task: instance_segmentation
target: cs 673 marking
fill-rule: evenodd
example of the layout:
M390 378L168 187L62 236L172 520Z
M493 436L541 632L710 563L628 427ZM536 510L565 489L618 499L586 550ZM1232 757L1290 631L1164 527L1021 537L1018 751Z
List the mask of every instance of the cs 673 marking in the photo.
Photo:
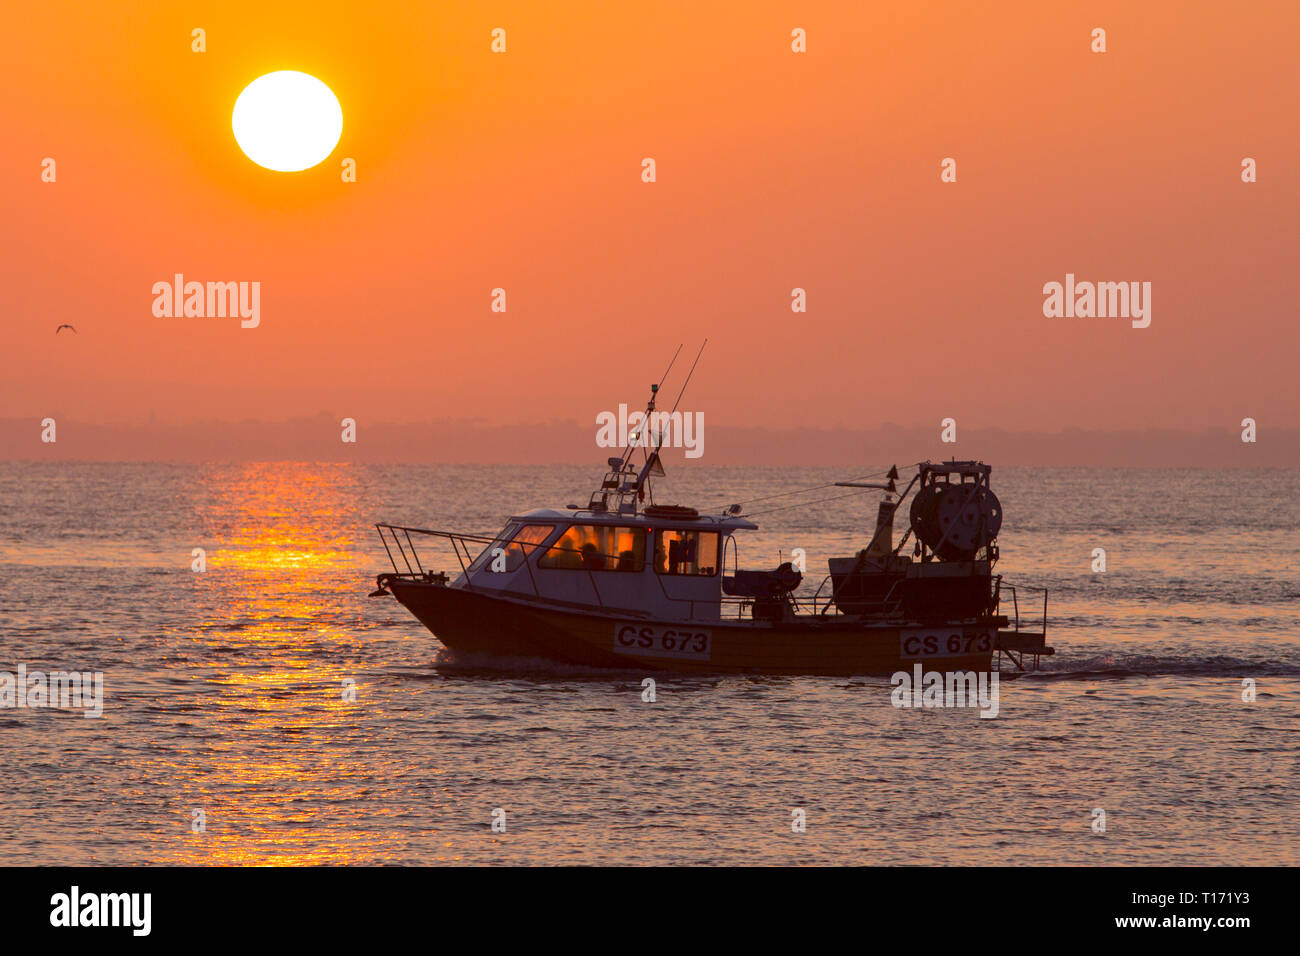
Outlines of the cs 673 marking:
M647 657L709 661L711 652L711 631L685 625L678 627L625 623L618 623L614 629L614 649L616 653Z

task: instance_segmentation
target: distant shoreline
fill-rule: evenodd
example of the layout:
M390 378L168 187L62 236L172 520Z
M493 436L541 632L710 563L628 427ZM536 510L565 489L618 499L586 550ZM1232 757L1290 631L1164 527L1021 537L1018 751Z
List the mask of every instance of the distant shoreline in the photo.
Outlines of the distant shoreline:
M322 415L280 422L227 422L104 424L59 420L56 443L42 443L39 419L0 419L0 461L192 462L243 461L300 461L435 464L602 464L610 452L595 442L595 429L564 422L510 426L453 421L406 424L357 422L355 443L341 442L338 418ZM1279 429L1262 422L1256 444L1242 443L1239 429L1229 422L1222 429L1198 431L1170 430L1023 432L963 427L955 444L939 441L939 429L888 425L870 429L770 429L748 426L710 425L703 456L690 465L842 466L971 457L1004 466L1053 467L1134 467L1279 468L1300 467L1300 429ZM666 464L682 464L681 449L665 450Z

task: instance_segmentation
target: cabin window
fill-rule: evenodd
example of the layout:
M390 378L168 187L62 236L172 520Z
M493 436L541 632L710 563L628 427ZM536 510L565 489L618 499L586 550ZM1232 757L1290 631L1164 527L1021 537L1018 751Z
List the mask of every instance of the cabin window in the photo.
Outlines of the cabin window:
M537 567L547 569L641 572L645 566L645 534L642 529L604 525L573 525L567 529L547 551L538 558Z
M514 571L522 565L524 559L532 552L539 549L531 545L540 545L554 529L555 525L541 524L525 525L517 521L510 521L503 530L474 560L467 569L472 572L485 568L491 569L498 549L505 554L504 572Z
M711 576L717 574L719 539L719 533L672 529L656 531L655 540L655 568L658 573L668 575L684 575Z
M503 546L505 542L511 539L520 526L518 522L510 521L496 537L474 560L468 567L468 571L475 571L484 566L492 556L493 550Z
M538 546L544 542L554 529L555 525L543 524L525 525L514 535L505 549L505 572L517 570L534 552L542 550Z

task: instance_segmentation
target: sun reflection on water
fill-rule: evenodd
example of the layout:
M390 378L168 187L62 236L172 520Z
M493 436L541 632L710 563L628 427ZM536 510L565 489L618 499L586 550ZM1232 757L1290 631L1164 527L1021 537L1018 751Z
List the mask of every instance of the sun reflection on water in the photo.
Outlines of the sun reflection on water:
M354 694L366 693L343 654L356 648L356 636L341 624L340 606L358 579L352 572L368 565L356 546L360 490L349 466L276 463L221 467L207 475L201 523L212 544L207 585L215 589L207 618L188 629L195 668L189 677L204 684L205 707L221 733L195 758L174 763L184 801L206 813L206 831L187 834L175 852L180 862L237 865L343 864L376 861L375 847L387 845L392 835L351 817L346 809L370 780L370 767L342 764L329 754L337 739L352 740L364 732L364 716L348 698L347 681L353 680ZM228 667L214 669L204 648L233 650Z
M361 518L357 499L361 489L349 466L287 463L251 464L220 470L209 477L208 509L202 516L205 528L219 533L222 542L212 567L226 566L242 571L311 570L330 571L359 566L361 560L353 533Z

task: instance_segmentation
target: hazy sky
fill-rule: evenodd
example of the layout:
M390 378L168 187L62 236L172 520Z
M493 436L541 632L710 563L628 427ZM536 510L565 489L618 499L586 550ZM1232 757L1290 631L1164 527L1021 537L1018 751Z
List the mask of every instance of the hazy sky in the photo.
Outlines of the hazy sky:
M593 419L598 411L640 401L678 343L711 342L685 403L718 424L929 424L951 415L967 426L1025 430L1235 427L1244 416L1285 428L1298 421L1296 272L1300 177L1300 9L1294 3L813 3L602 3L272 4L228 1L179 5L41 3L13 7L0 40L3 101L0 403L9 417L56 415L97 421L280 419L324 411L372 422L477 417L496 423ZM245 84L275 69L302 69L329 84L343 105L344 134L332 157L305 173L270 173L244 157L230 132L231 107ZM198 281L260 281L261 326L242 330L237 319L154 317L151 287L179 272ZM1080 280L1151 282L1152 320L1044 318L1042 286L1071 272ZM1258 183L1241 182L1242 158L1258 161ZM793 288L807 289L808 313L791 313ZM507 30L507 53L490 52L492 28ZM794 27L807 30L807 54L790 52ZM1092 28L1106 29L1107 53L1090 52ZM957 160L957 183L939 181L944 157ZM356 158L357 183L341 182L342 158ZM641 182L642 158L657 160L657 183ZM192 28L206 29L207 53L191 52ZM41 182L42 158L57 160L57 182ZM506 289L507 312L489 311L494 287Z

